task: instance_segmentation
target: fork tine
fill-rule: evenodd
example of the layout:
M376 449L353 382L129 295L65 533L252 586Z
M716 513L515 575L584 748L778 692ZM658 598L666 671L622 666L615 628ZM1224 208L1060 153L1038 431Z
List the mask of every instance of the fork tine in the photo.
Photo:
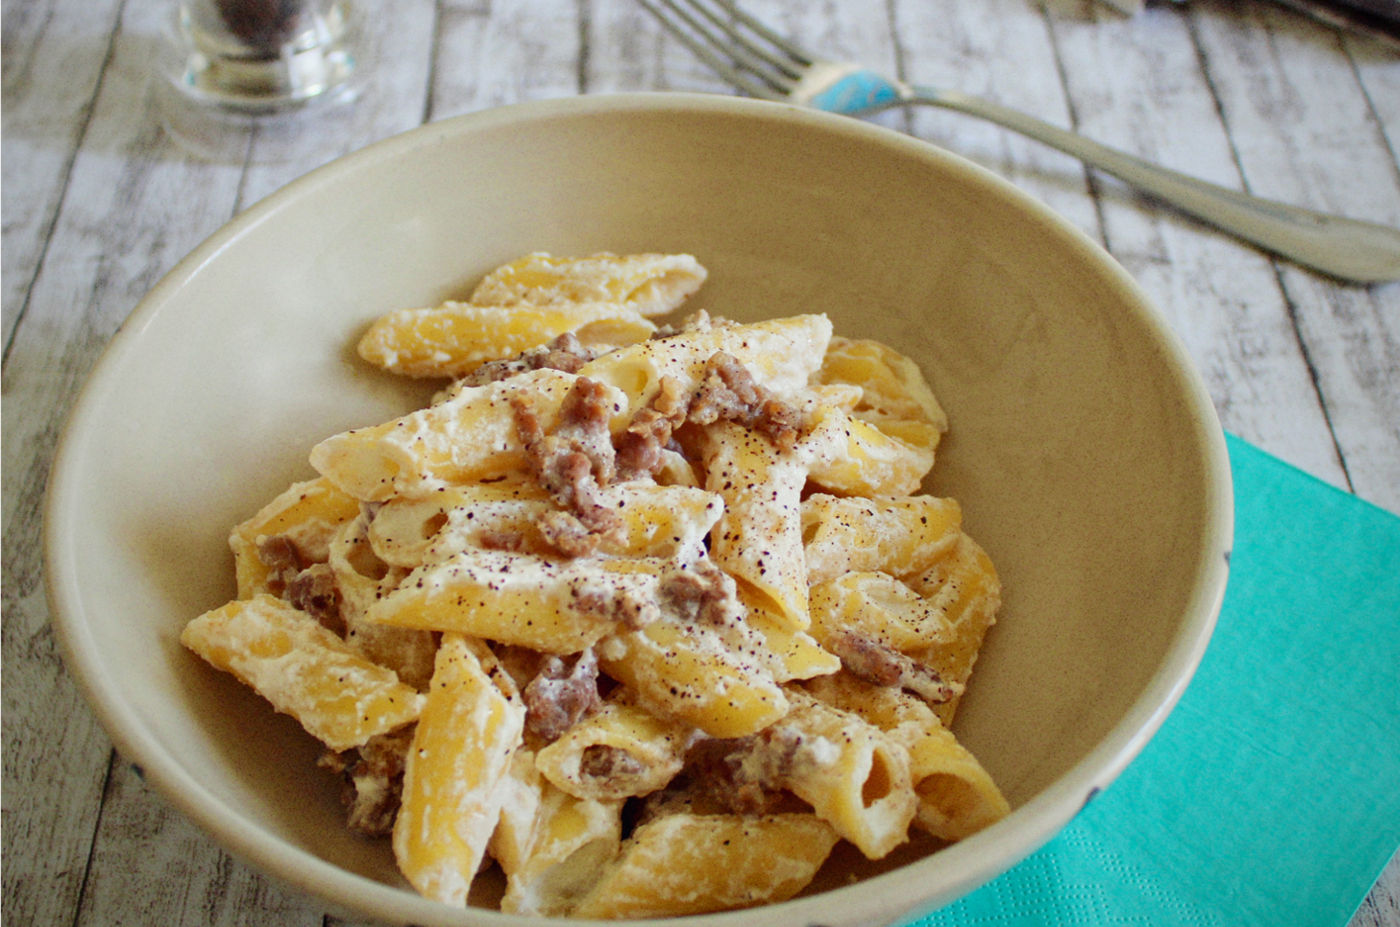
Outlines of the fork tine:
M742 32L722 15L698 0L638 0L641 4L708 66L745 93L762 98L783 99L796 84L806 63L793 57L781 39L726 0L714 0L722 11L777 47L777 51L763 46Z
M726 53L730 50L690 14L676 6L672 0L639 0L640 4L659 20L664 27L708 67L742 92L754 97L779 100L784 94L764 81L756 81L747 73L716 53L715 49L723 48Z
M712 0L725 16L710 8L703 0L680 0L702 15L731 41L726 50L746 67L768 80L771 76L762 72L765 65L775 69L788 79L780 89L791 90L791 82L798 80L810 61L800 59L789 51L790 44L764 25L741 10L733 0ZM744 33L743 26L755 33L761 41L757 41ZM777 49L764 46L764 40Z
M801 68L809 67L817 61L816 57L750 14L740 8L734 0L715 0L719 5L723 7L735 18L751 30L782 51Z

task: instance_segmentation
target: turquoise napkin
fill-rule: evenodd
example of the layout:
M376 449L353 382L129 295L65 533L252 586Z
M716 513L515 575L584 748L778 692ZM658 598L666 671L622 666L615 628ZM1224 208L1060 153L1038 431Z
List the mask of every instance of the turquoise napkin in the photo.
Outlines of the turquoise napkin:
M1176 709L1137 759L1057 837L1017 867L951 906L911 923L911 927L961 927L965 925L1182 925L1344 927L1400 842L1400 518L1320 482L1236 438L1228 438L1236 497L1236 535L1222 615L1200 667Z

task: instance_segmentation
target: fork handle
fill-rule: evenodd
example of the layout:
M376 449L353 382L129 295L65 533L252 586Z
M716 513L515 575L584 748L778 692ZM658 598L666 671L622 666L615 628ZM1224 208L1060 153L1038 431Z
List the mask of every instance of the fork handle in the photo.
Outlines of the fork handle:
M1400 280L1400 231L1378 224L1348 219L1259 198L1173 171L1004 106L956 91L913 86L905 91L898 102L928 104L980 117L1071 155L1203 221L1297 263L1344 280L1367 283Z

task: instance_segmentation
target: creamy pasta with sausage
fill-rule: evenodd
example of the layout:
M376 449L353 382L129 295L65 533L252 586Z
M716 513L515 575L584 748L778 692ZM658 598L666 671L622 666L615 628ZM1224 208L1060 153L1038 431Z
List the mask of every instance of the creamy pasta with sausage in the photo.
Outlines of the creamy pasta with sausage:
M782 901L804 890L841 840L879 860L919 831L952 842L991 824L1010 811L993 780L948 728L1001 600L998 577L986 552L964 532L958 502L921 492L948 421L916 365L887 345L834 334L826 316L811 313L746 325L697 311L664 325L703 284L707 271L690 255L557 256L535 253L495 269L465 301L385 313L361 337L359 355L390 374L442 380L430 405L391 421L326 437L309 450L316 477L293 485L230 533L239 597L189 622L181 641L211 665L235 675L323 743L325 776L341 783L350 828L388 843L406 881L422 895L459 907L486 866L503 873L505 912L599 918L684 914Z

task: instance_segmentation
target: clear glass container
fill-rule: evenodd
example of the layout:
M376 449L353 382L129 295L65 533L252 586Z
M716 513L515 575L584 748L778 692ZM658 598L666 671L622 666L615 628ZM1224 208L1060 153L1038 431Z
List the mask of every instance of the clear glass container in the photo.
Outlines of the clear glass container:
M290 144L298 137L315 137L328 142L327 124L348 118L347 111L361 93L365 65L356 10L345 0L179 0L161 42L156 86L161 119L167 131L195 154L216 159L261 157L306 156L305 145ZM258 146L250 143L255 133L263 140Z

